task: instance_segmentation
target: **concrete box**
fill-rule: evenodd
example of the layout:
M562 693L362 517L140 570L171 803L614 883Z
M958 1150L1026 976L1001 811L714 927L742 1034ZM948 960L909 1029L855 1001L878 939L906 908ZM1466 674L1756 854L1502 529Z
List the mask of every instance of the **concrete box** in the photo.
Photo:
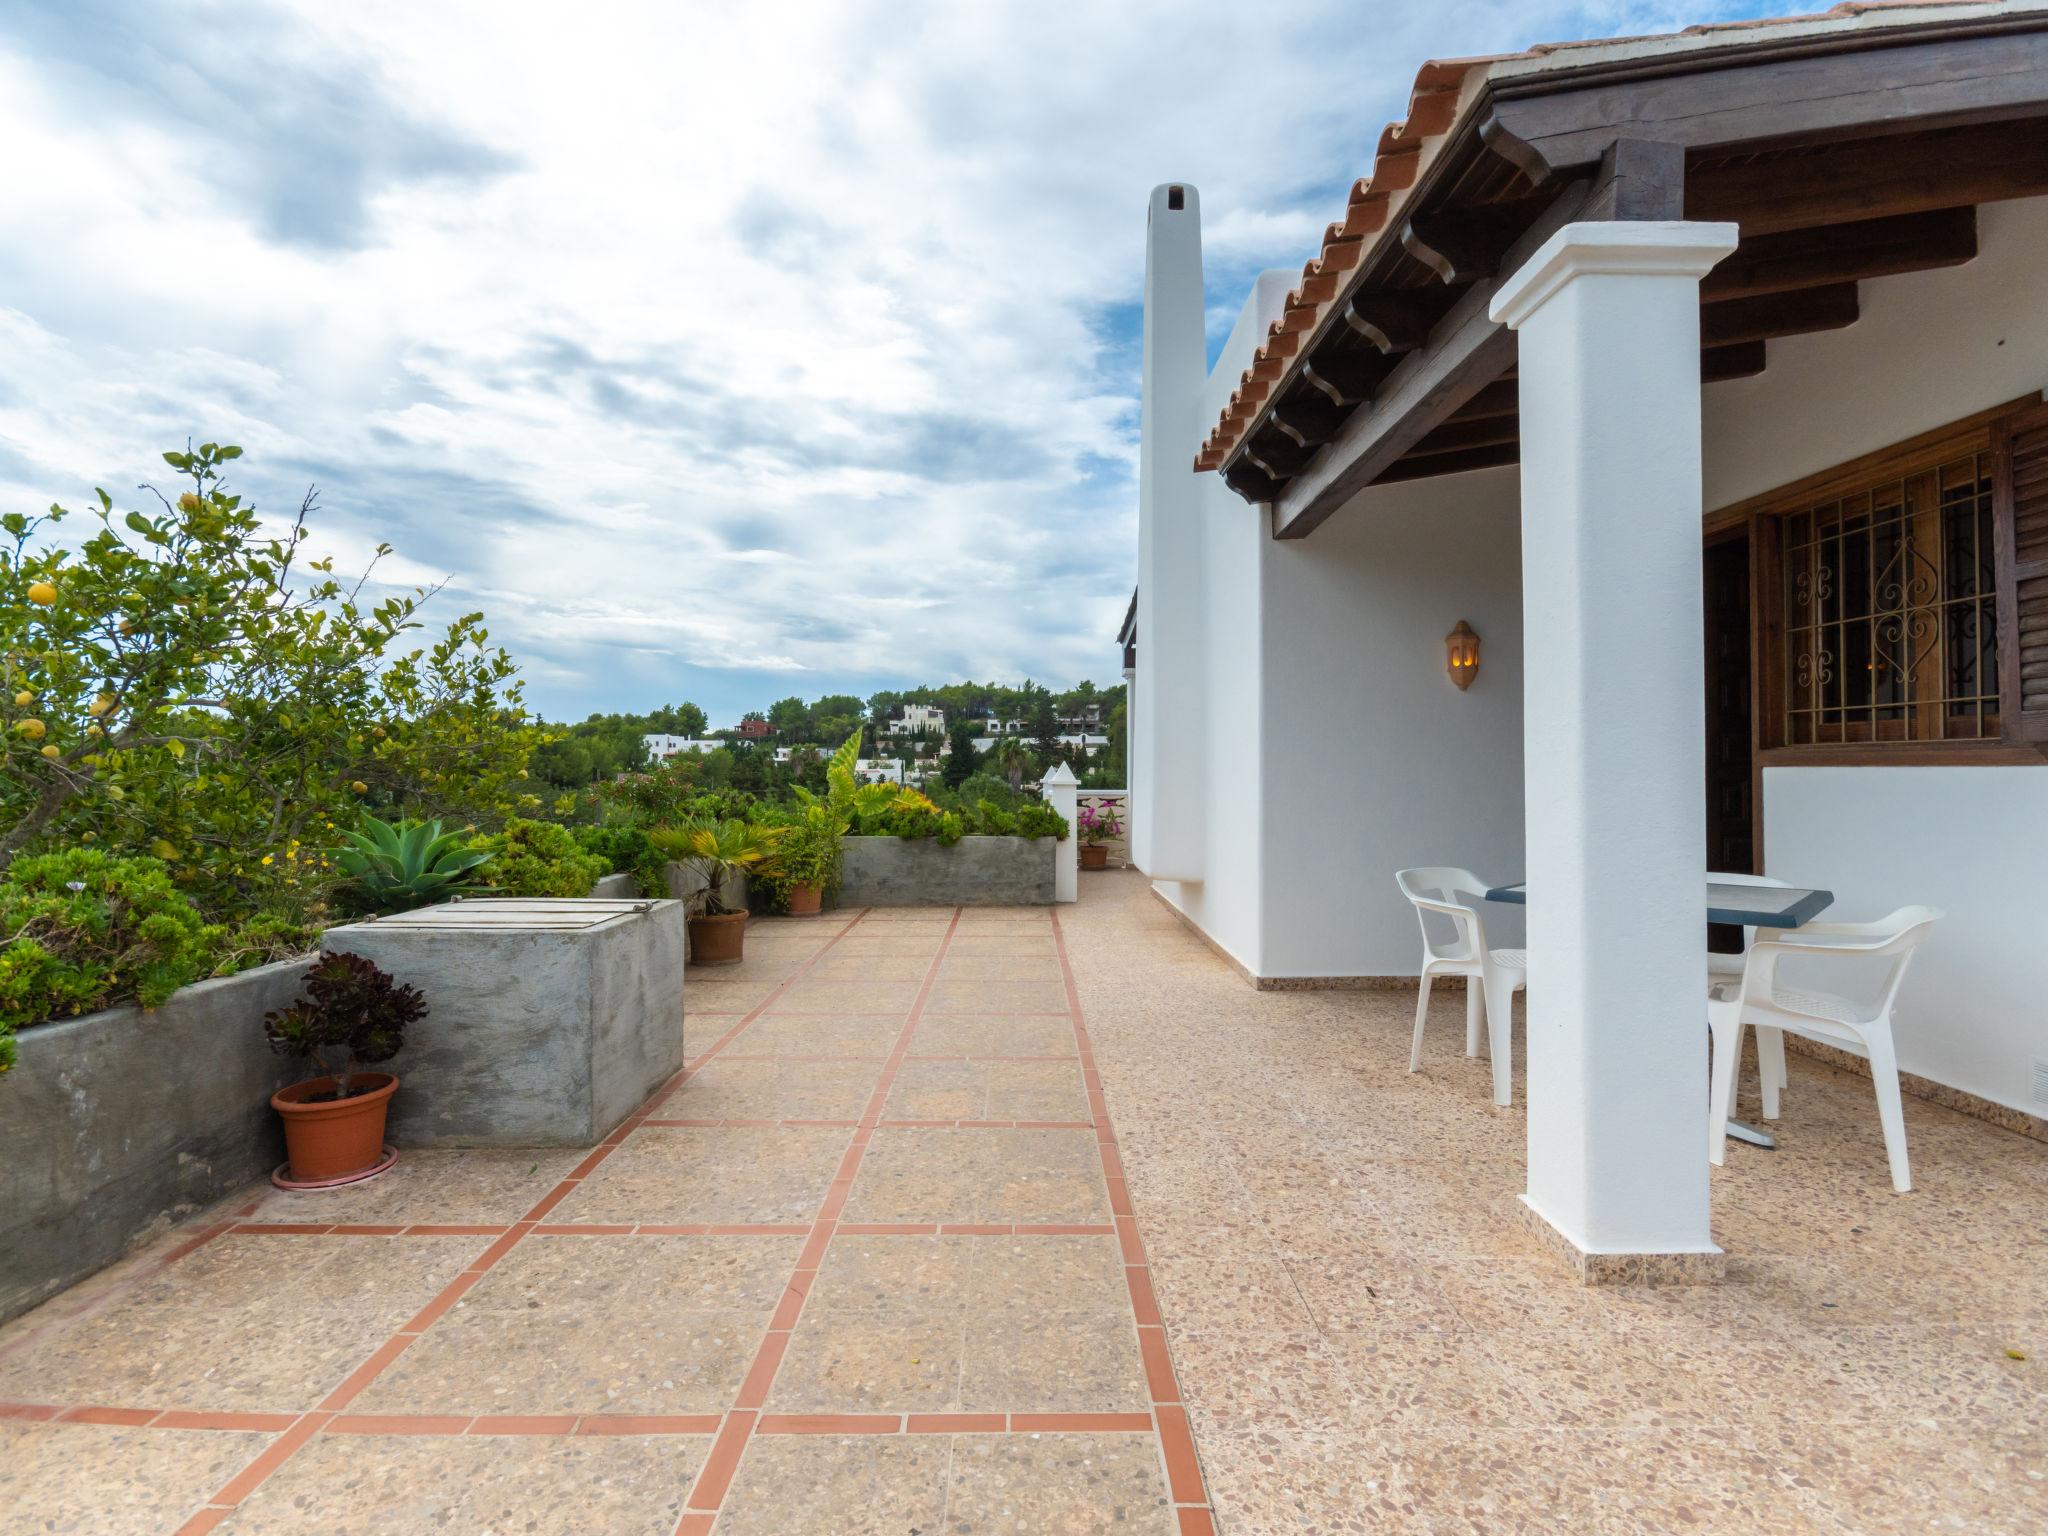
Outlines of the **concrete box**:
M129 1005L23 1029L16 1068L0 1079L0 1322L17 1315L269 1172L284 1159L281 1127L267 1100L276 1089L305 1076L302 1062L273 1053L262 1031L262 1016L297 999L310 956L183 988L155 1011Z
M452 903L327 931L322 948L359 954L424 994L430 1013L409 1030L406 1047L390 1065L402 1081L391 1108L390 1137L397 1147L595 1145L683 1064L684 906L672 900L480 899Z
M840 906L987 905L1051 905L1055 900L1055 856L1060 844L1051 838L969 836L948 847L929 839L848 836L842 840L843 866Z

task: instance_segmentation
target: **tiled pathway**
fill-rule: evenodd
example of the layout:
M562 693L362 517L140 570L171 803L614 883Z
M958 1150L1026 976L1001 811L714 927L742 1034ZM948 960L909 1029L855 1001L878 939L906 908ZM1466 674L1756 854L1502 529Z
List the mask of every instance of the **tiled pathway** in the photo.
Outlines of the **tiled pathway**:
M1892 1194L1867 1083L1796 1057L1776 1154L1734 1148L1714 1180L1716 1231L1732 1258L1721 1286L1582 1289L1516 1220L1523 1111L1492 1108L1485 1065L1462 1057L1461 998L1439 1005L1420 1075L1406 1072L1412 993L1254 991L1176 922L1134 874L1088 876L1078 909L880 913L753 926L745 965L690 979L691 1070L600 1151L413 1154L382 1179L338 1193L246 1201L0 1331L0 1532L442 1535L803 1536L1269 1536L1442 1533L2040 1536L2048 1524L2048 1147L1909 1099L1916 1191Z
M25 1532L539 1536L552 1531L634 1536L1095 1532L1201 1536L1213 1527L1057 919L1048 911L880 911L752 926L744 965L690 976L690 1067L595 1152L415 1153L379 1180L318 1196L264 1192L215 1222L48 1305L0 1334L0 1529Z

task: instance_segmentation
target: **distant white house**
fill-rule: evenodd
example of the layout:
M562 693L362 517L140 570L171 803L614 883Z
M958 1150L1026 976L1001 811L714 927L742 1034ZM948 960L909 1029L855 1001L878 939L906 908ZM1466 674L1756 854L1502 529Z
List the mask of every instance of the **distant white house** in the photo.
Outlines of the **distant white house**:
M905 736L929 733L942 736L946 728L945 712L938 707L922 704L903 704L882 727L882 734L890 736Z
M1090 734L1082 732L1064 732L1055 738L1061 744L1070 748L1083 748L1091 754L1107 747L1110 738L1104 734ZM995 746L1003 737L987 735L976 737L974 745L977 751L986 752ZM1020 733L1010 733L1010 739L1014 739Z
M858 759L856 766L856 779L861 784L892 783L900 785L904 783L904 769L900 761L885 759Z
M649 760L657 763L679 754L694 752L705 753L730 744L716 739L694 738L658 733L643 734Z

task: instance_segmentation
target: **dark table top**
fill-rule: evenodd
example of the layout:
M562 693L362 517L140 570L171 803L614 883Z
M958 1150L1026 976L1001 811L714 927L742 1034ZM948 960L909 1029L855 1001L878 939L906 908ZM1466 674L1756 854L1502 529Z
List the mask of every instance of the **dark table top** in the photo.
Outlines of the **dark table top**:
M1831 905L1834 898L1831 891L1814 888L1763 886L1724 883L1709 877L1705 891L1705 917L1708 922L1750 927L1788 929L1800 927ZM1488 889L1485 896L1491 901L1522 905L1528 903L1524 883Z

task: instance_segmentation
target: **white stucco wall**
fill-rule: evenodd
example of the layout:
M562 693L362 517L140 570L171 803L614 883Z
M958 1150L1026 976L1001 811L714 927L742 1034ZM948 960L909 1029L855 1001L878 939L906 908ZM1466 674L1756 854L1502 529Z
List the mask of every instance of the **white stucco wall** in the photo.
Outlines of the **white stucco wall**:
M1826 917L1843 921L1870 920L1911 902L1936 906L1948 913L1915 960L1899 999L1895 1029L1901 1068L2038 1115L2048 1108L2031 1097L2033 1062L2048 1057L2048 948L2042 931L2048 912L2041 879L2048 866L2048 772L2034 767L1766 768L1764 779L1765 836L1769 869L1784 878L1824 885L1838 898Z
M1161 536L1184 541L1199 551L1201 632L1195 644L1208 700L1194 747L1159 735L1141 719L1136 729L1153 733L1156 777L1163 783L1190 768L1185 751L1206 790L1191 824L1201 843L1202 881L1157 880L1156 889L1249 971L1262 975L1261 900L1262 843L1256 831L1265 799L1260 744L1265 729L1260 660L1266 644L1259 573L1270 546L1264 514L1242 502L1214 473L1189 476L1170 509L1162 509ZM1205 386L1201 407L1204 419L1213 422L1272 321L1282 312L1287 291L1298 274L1274 271L1259 276ZM1158 874L1134 841L1134 859L1149 873ZM1141 630L1140 672L1149 665Z
M1264 903L1261 974L1280 977L1416 974L1421 938L1412 911L1393 882L1396 869L1425 864L1459 865L1500 883L1520 879L1523 838L1522 649L1517 471L1505 468L1367 490L1305 541L1266 542L1263 585L1268 637L1264 662ZM1482 636L1482 667L1463 694L1447 676L1444 636L1462 617ZM1491 941L1522 943L1522 909L1494 905L1484 910Z
M1764 776L1762 826L1766 872L1836 891L1835 918L1866 919L1915 901L1948 911L1909 977L1898 1028L1903 1068L2008 1105L2044 1111L2031 1097L2031 1061L2048 1055L2048 950L2035 933L2048 909L2038 882L2048 863L2048 762L2036 767L1769 767ZM1709 387L1703 410L1708 508L1757 494L2048 386L2048 288L2040 253L2048 247L2048 198L1980 207L1978 258L1960 267L1861 283L1860 319L1842 331L1771 341L1764 374Z

